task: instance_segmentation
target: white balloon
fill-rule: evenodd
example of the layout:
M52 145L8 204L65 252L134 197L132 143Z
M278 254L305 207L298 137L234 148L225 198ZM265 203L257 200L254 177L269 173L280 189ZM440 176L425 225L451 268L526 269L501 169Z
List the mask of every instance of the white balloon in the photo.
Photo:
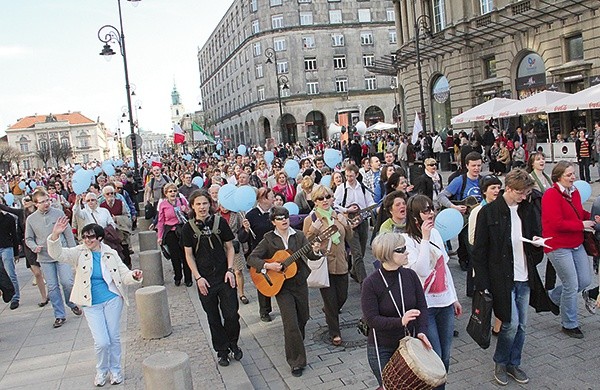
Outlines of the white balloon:
M367 129L365 122L361 121L360 121L356 123L355 127L358 132L362 135L364 135Z

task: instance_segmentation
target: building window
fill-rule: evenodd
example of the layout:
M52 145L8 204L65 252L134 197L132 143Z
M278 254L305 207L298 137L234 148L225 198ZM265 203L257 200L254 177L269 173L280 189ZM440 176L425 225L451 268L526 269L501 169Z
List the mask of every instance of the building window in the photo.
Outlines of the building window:
M442 31L445 27L446 20L445 9L445 0L433 0L433 24L434 32L438 32Z
M330 24L338 24L342 23L342 11L340 10L329 10L329 18Z
M376 77L374 76L368 76L370 77L365 77L365 89L368 90L376 90L377 88Z
M337 55L339 56L334 56L333 60L334 68L335 69L345 69L346 67L346 56L344 55Z
M374 55L368 54L367 55L363 55L363 66L366 67L373 67Z
M278 61L277 64L277 74L281 74L288 73L289 71L288 61Z
M263 72L263 68L262 64L256 66L256 77L257 79L265 77L264 76Z
M260 31L259 21L258 20L254 20L253 22L252 20L251 31L252 29L252 34L258 34Z
M371 13L370 9L359 9L358 12L358 18L359 22L363 23L366 22L371 22Z
M387 21L393 22L394 20L395 22L395 10L393 9L386 9L386 15Z
M274 44L273 43L274 50L278 52L287 50L286 49L286 42L285 38L278 38L273 40Z
M480 10L482 15L486 14L492 11L493 9L493 0L480 0Z
M317 82L307 82L307 93L310 95L314 95L319 94L319 83Z
M493 78L497 77L496 65L496 61L494 56L486 58L483 59L484 63L485 75L486 79Z
M261 47L261 46L260 42L256 42L258 43L254 43L253 48L254 57L255 56L260 56L262 54Z
M307 49L311 49L315 48L315 40L313 36L304 36L306 37L302 37L303 45L304 48Z
M341 0L326 0L330 3L337 2L341 2Z
M567 61L582 60L584 57L583 48L583 44L582 35L581 34L573 36L566 38L567 57Z
M264 87L259 87L257 90L258 100L260 101L264 101L265 99L265 92Z
M311 0L298 0L298 3L310 3L313 1Z
M20 146L20 151L23 153L27 153L29 152L29 148L27 143L21 143Z
M283 28L283 15L274 15L271 17L272 25L272 29L278 29Z
M312 71L317 70L317 62L316 57L310 57L304 59L304 67L305 71Z
M361 32L360 36L361 40L361 45L372 45L373 43L373 37L372 32Z
M300 12L300 25L312 25L313 23L313 13L310 11L306 11L308 12Z
M397 33L395 29L391 30L390 29L388 33L389 39L389 43L393 44L397 43Z
M24 170L28 170L31 169L30 163L28 159L24 159L26 160L22 160L22 165L24 169Z
M335 84L336 92L347 92L348 84L348 82L347 77L336 77Z
M250 0L250 6L251 12L256 12L258 9L258 0Z
M336 47L343 46L344 46L345 42L344 41L344 35L342 34L333 34L331 35L332 39L332 46Z
M282 4L282 0L270 0L270 5L271 7L276 6L281 6Z
M280 85L280 95L282 98L291 96L290 95L290 88L287 84L284 84Z

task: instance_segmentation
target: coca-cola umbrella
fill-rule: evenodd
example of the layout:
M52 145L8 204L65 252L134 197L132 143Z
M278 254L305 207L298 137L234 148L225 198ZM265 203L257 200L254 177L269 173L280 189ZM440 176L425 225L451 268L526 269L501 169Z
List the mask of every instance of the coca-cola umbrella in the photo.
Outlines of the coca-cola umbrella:
M470 122L490 120L492 118L497 117L497 113L501 111L504 108L518 101L513 99L499 98L493 98L462 113L452 118L451 123L452 125Z
M564 98L556 102L549 108L548 112L559 112L579 110L600 109L600 84L588 88Z

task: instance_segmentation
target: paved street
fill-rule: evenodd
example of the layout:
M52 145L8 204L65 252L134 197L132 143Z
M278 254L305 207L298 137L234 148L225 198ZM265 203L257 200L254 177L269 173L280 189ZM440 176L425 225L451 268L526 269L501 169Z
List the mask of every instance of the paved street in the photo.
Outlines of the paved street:
M206 320L194 289L173 286L170 265L165 261L164 268L174 334L160 340L143 340L140 335L134 296L135 288L129 288L130 307L125 309L122 321L124 350L125 380L122 389L144 389L141 365L144 358L158 351L184 351L190 356L195 389L353 389L374 389L376 382L367 364L365 345L366 339L357 333L355 324L360 315L359 290L357 284L351 281L348 301L341 314L344 346L335 347L326 342L326 329L320 294L315 290L310 291L311 318L307 327L306 339L308 366L301 378L292 377L284 358L282 325L277 306L274 300L274 322L266 323L260 322L254 288L248 285L247 294L251 303L239 306L242 320L241 346L244 352L241 364L235 361L227 368L218 367L211 346ZM38 309L39 293L32 283L32 275L22 262L17 265L22 291L21 307L11 312L6 304L0 307L0 389L92 389L95 359L92 339L85 320L69 313L66 324L60 329L52 329L53 316L51 305ZM559 318L549 313L537 314L531 309L522 366L532 379L528 385L518 386L512 380L507 388L549 389L600 389L600 374L596 361L600 345L598 317L588 314L580 299L579 312L585 338L581 340L571 339L561 333ZM454 341L447 389L482 389L499 388L492 377L494 344L487 350L481 350L465 332L471 301L465 297L465 276L454 257L450 265L465 313L457 322L456 328L460 333ZM600 184L593 184L594 194L600 193Z

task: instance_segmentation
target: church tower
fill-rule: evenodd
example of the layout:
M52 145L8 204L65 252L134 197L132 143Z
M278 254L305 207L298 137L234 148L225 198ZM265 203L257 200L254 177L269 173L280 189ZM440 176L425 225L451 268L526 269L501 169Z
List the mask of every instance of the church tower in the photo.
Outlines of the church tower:
M185 111L184 107L181 102L179 93L174 82L173 91L172 89L171 96L172 101L171 106L171 117L172 123L180 123Z

